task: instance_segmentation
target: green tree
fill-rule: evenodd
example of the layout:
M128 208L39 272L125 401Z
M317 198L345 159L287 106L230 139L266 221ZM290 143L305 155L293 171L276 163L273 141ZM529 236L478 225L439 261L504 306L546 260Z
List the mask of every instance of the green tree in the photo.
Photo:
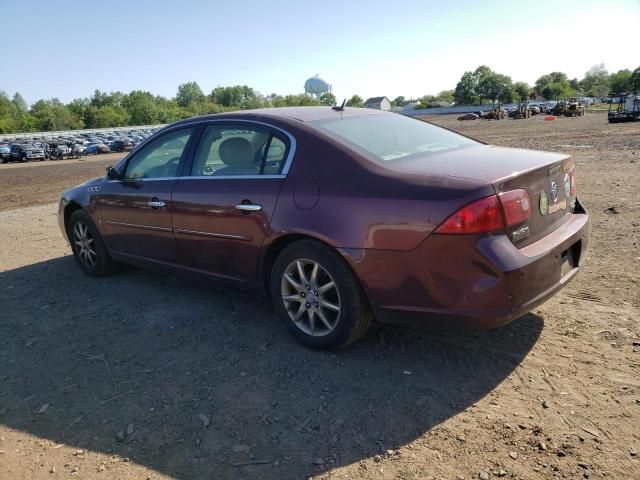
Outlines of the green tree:
M398 96L391 102L393 106L400 107L402 106L405 101L405 97L403 96Z
M265 97L265 106L270 107L283 107L287 106L285 99L283 96L275 93L273 93Z
M159 123L160 116L155 104L155 97L149 92L136 90L129 93L123 100L123 105L130 117L130 125L149 125Z
M49 100L39 100L33 104L29 113L33 117L35 124L35 128L39 131L51 131L75 129L83 128L84 124L83 120L68 109L57 98Z
M531 91L531 87L527 83L523 82L515 82L513 85L513 91L514 99L518 101L525 101L529 99Z
M252 88L245 85L235 85L237 86L225 87L218 87L213 90L210 96L211 102L227 107L233 107L241 109L259 108L265 105L265 100Z
M609 84L609 75L603 63L595 65L585 73L585 77L580 82L581 90L587 95L593 97L605 97L609 92L610 87Z
M611 93L623 93L628 92L631 88L631 79L632 73L629 69L624 69L610 75L609 80L610 89Z
M28 111L28 107L26 102L20 93L16 92L12 100L12 103L16 109L20 112L26 113Z
M495 74L488 66L484 65L477 67L473 74L476 79L476 87L475 91L481 102L485 99L494 101L496 99L493 95L496 88Z
M455 99L454 94L454 90L444 90L437 94L435 100L436 102L449 104L453 103Z
M206 98L204 93L196 82L192 81L181 85L178 88L176 99L177 104L181 107L187 108L191 106L204 103Z
M562 72L551 72L550 74L544 75L536 80L535 87L535 92L548 100L553 100L570 96L574 91L571 87L567 75Z
M325 93L321 94L319 100L322 105L332 106L336 105L337 101L335 96L333 93L329 92L323 92Z
M346 106L362 108L364 106L364 102L363 98L357 95L353 95L346 103Z
M629 80L629 86L631 91L635 93L636 93L640 92L640 67L637 67L632 73Z
M462 76L460 80L457 84L454 90L454 98L457 103L463 105L471 105L477 103L479 100L477 92L477 88L478 80L472 71L467 71Z
M485 89L488 94L487 99L492 101L493 105L495 101L504 102L510 102L513 100L512 81L510 77L502 74L494 73L485 79L486 85Z
M296 95L289 95L285 96L285 100L286 106L315 106L320 105L319 100L309 95L303 94Z
M576 92L579 91L580 91L581 87L580 88L580 83L577 78L573 78L575 79L570 80L569 84L571 89L575 90Z

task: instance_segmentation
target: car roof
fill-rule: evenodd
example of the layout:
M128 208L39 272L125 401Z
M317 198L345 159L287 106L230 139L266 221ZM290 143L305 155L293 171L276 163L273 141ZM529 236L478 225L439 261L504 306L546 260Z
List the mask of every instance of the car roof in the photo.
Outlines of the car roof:
M247 110L207 115L183 120L175 123L174 125L178 125L184 123L190 123L195 119L202 120L228 118L232 118L236 119L261 117L268 118L277 118L287 120L296 120L302 122L310 122L310 121L351 116L373 115L389 113L383 111L371 109L349 107L339 110L335 110L331 107L327 106L306 106L304 107L282 107Z

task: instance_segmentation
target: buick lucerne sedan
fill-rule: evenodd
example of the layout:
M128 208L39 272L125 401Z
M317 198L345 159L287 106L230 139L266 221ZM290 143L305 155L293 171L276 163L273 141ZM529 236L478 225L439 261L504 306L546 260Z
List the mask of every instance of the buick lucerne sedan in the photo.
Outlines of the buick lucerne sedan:
M203 284L216 282L268 296L290 332L303 344L319 349L345 346L364 335L373 319L383 322L447 322L495 328L519 317L554 295L576 274L585 260L590 230L589 216L577 196L575 164L568 155L490 146L423 121L392 113L356 108L300 107L256 110L199 117L177 122L148 137L105 175L63 192L59 207L59 222L80 268L91 277L108 274L121 262L189 278Z

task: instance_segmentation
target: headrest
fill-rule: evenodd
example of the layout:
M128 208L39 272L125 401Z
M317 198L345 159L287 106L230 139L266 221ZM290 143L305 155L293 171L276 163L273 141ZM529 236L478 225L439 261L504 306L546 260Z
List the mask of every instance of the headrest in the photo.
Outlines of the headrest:
M235 137L224 140L219 147L219 156L223 163L231 167L246 167L251 165L254 159L254 154L251 142L244 138L239 137Z

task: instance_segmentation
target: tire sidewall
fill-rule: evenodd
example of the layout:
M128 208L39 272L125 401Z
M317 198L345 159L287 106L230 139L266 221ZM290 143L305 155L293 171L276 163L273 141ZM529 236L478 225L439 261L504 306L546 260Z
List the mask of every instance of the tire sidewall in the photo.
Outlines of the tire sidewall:
M83 272L90 276L99 276L104 274L108 270L109 255L102 239L90 216L84 210L77 210L71 216L67 228L67 233L74 257L77 263ZM73 233L74 226L80 221L86 225L90 232L91 236L94 240L96 255L96 264L92 267L88 267L79 257L77 247L74 242Z
M357 325L356 319L362 314L362 303L358 286L353 275L344 261L328 247L313 241L302 241L293 244L283 250L275 261L271 274L270 285L270 291L274 308L285 324L290 333L305 346L318 349L332 349L341 347L347 344L354 336ZM326 335L317 337L309 335L298 328L290 317L282 299L281 286L282 278L287 267L290 263L299 259L305 259L312 260L320 264L331 276L336 284L341 304L341 310L337 324L333 331Z

